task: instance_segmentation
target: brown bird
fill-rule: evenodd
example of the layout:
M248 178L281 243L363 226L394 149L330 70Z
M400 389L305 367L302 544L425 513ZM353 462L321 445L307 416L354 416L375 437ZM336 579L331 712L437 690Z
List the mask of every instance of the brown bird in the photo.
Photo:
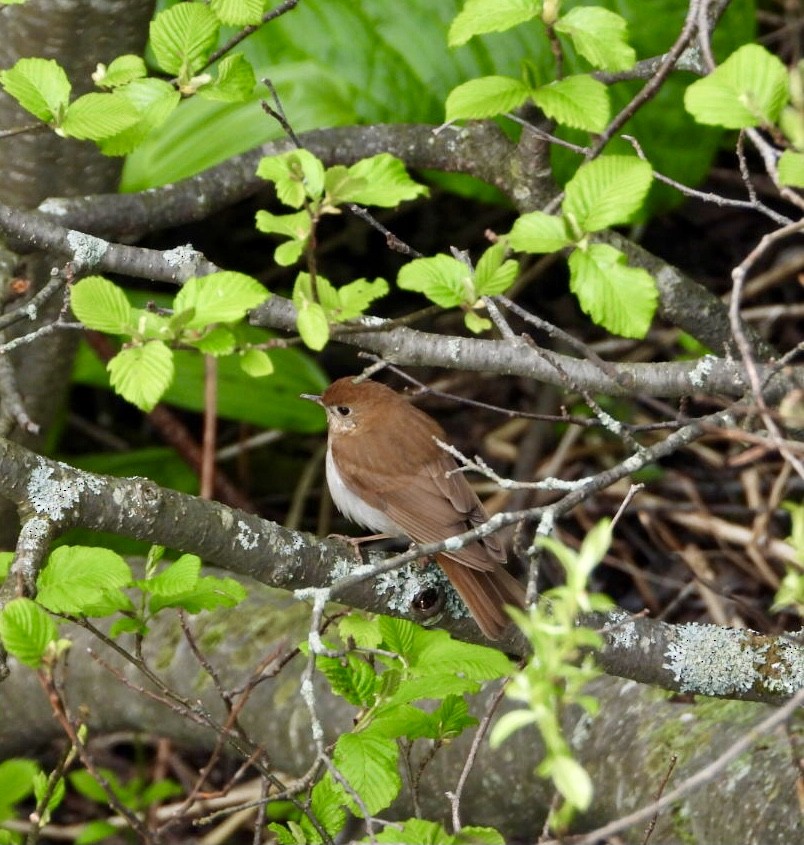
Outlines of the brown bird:
M355 384L350 376L333 382L321 396L302 394L326 410L329 431L326 464L327 483L333 500L345 517L369 529L393 536L405 535L417 543L439 542L484 523L489 516L462 472L451 473L458 463L433 440L445 440L445 433L436 421L385 385L370 380ZM486 637L498 640L510 620L503 609L505 604L524 607L524 589L504 567L506 557L498 537L487 536L456 551L440 552L436 558Z

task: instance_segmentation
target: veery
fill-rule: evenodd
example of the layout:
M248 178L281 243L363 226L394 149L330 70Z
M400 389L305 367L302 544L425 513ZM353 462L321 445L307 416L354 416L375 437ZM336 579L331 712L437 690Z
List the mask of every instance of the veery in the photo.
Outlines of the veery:
M488 521L487 513L463 473L455 472L458 463L433 440L446 438L443 430L435 420L383 384L366 380L356 385L350 376L333 382L321 396L302 394L326 410L328 425L326 476L332 498L339 510L350 520L372 530L393 536L406 536L417 543L440 542ZM505 554L498 538L489 535L456 551L440 552L436 558L484 634L491 639L499 639L509 620L503 609L505 604L524 606L524 589L504 567Z

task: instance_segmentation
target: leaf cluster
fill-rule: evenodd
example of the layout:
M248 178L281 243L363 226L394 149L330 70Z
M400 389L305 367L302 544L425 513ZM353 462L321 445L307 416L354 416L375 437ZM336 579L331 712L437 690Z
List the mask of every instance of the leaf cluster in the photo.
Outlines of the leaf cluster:
M248 311L263 303L270 295L256 279L237 272L219 272L202 277L189 279L173 300L171 313L161 313L154 309L133 307L121 287L100 276L85 277L73 285L71 291L71 307L76 316L87 328L126 337L124 347L108 362L112 388L143 411L151 411L166 392L174 377L174 347L191 348L215 357L227 356L237 353L243 371L255 378L273 373L273 365L267 353L250 345L239 334L237 324L243 321Z
M338 738L331 757L340 779L329 773L313 788L311 798L316 818L329 835L335 836L344 824L343 806L361 816L363 811L352 796L359 795L364 808L373 815L391 805L402 787L399 772L400 749L417 740L425 740L437 747L449 742L478 721L469 715L465 695L476 693L483 682L508 675L513 670L510 661L497 650L455 641L443 631L426 630L408 621L383 617L370 619L354 614L341 621L338 633L350 646L341 657L315 656L316 667L325 675L333 692L359 709L354 730ZM306 817L287 827L277 823L270 826L281 843L321 842L320 835ZM430 841L450 843L465 841L502 842L497 832L477 828L477 838L452 838L435 824ZM410 821L407 836L422 835L415 823ZM414 841L407 838L392 841Z

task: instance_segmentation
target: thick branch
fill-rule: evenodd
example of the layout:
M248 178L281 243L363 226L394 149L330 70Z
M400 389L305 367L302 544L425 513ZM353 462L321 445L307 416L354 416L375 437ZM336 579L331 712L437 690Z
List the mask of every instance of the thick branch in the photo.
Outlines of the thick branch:
M354 549L343 541L316 539L244 512L164 488L144 479L121 479L87 473L41 457L13 443L0 440L0 492L18 506L23 516L55 518L59 523L115 533L197 554L229 571L284 589L325 588L355 569ZM776 702L793 694L804 682L804 647L786 637L775 638L710 626L676 627L643 619L632 621L620 613L589 620L607 632L607 644L599 658L607 671L674 690L750 700ZM412 598L430 585L424 577L417 581L415 572L396 584L387 580L382 584L389 592L380 593L376 585L349 577L338 591L338 600L350 606L391 615L410 616ZM470 619L445 617L438 623L459 639L483 641ZM497 644L510 653L522 653L522 641L513 636ZM369 563L379 566L388 556L372 552Z

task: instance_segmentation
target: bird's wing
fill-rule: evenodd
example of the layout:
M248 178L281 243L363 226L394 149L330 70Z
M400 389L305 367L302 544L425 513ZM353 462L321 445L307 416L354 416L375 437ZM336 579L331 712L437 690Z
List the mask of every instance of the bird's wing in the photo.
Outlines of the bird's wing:
M419 544L439 542L465 532L486 519L482 506L463 475L458 474L445 480L443 468L424 465L416 474L396 475L374 483L370 489L354 475L344 477L345 483L372 506L381 510L410 538ZM504 558L498 539L493 537L491 545L474 542L455 552L444 553L451 560L477 570L490 571L495 569Z

